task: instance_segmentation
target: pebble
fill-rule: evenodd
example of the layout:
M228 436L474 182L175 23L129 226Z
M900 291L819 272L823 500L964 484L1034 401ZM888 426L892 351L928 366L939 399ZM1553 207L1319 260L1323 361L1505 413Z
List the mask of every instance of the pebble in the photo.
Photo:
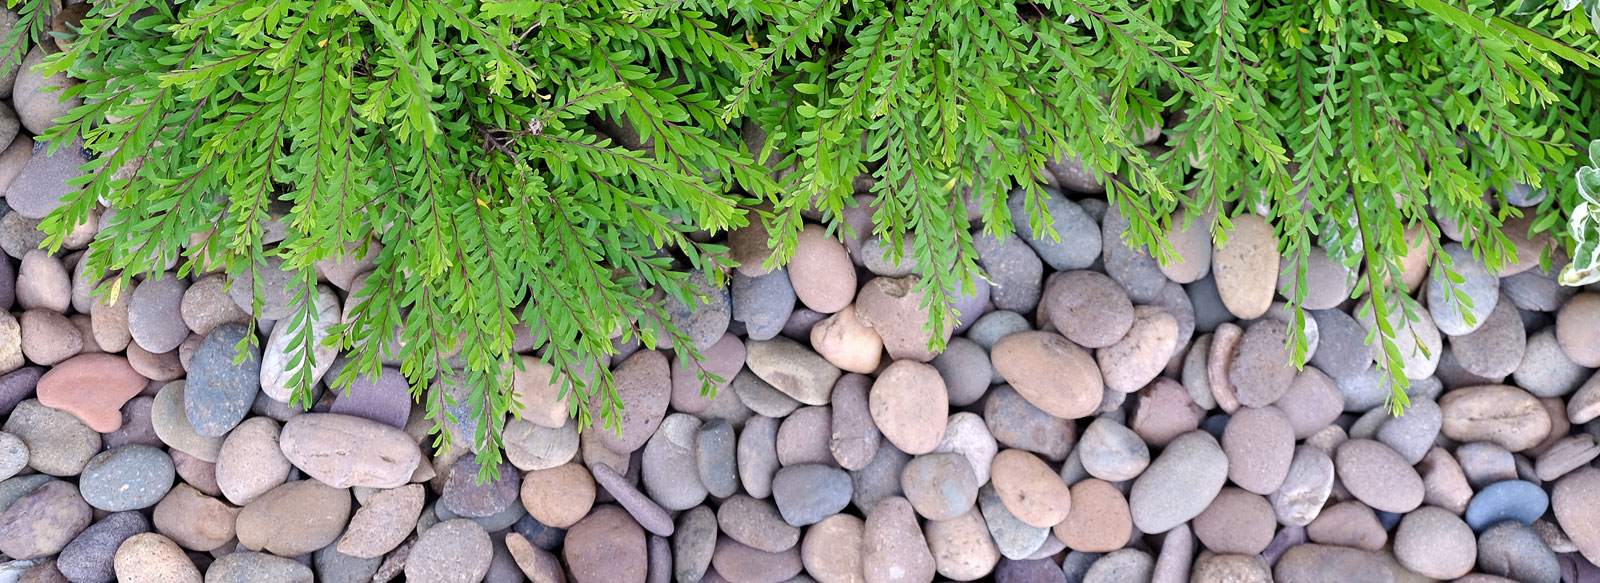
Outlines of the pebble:
M777 336L783 329L794 309L797 297L787 270L777 269L764 275L752 276L740 270L733 273L731 287L731 313L733 321L744 323L747 337L753 340L769 340Z
M796 296L806 307L821 313L830 314L838 311L849 305L856 292L856 279L854 266L845 247L836 239L825 234L824 227L812 224L805 226L799 234L793 257L786 267Z
M1360 581L1368 583L1394 583L1396 578L1390 569L1376 553L1358 549L1316 544L1304 544L1289 549L1279 560L1274 569L1274 578L1279 583L1344 583L1350 581Z
M1040 201L1048 216L1049 226L1057 234L1054 238L1046 235L1042 224L1037 234L1025 207L1026 199L1032 196L1014 189L1008 197L1007 204L1011 212L1016 235L1032 247L1042 261L1053 269L1063 271L1088 268L1101 254L1102 236L1098 220L1086 213L1080 205L1070 200L1057 190L1044 187Z
M799 574L802 569L802 563L797 548L779 553L770 553L758 550L739 543L725 536L718 539L712 558L712 564L718 574L729 583L781 583Z
M15 300L17 305L25 311L33 309L44 309L62 313L66 312L70 306L72 291L71 277L61 260L40 249L33 249L24 254L15 275ZM36 160L43 156L35 155ZM67 159L66 155L58 159Z
M767 341L747 341L746 366L759 377L786 395L807 405L828 405L830 392L842 372L819 355L802 345L786 338L775 338Z
M9 433L0 432L0 481L11 478L19 473L27 467L29 452L26 444L18 437Z
M1541 487L1531 482L1513 479L1494 483L1478 490L1462 516L1473 531L1481 532L1494 524L1502 521L1511 520L1525 524L1531 524L1543 515L1552 505L1553 500ZM1564 528L1571 534L1572 529L1563 523ZM1562 482L1556 482L1558 491Z
M81 332L68 318L57 312L40 309L25 311L18 319L21 339L21 351L28 361L40 365L55 365L80 353L84 345Z
M207 336L191 360L184 395L184 411L196 434L203 437L221 438L240 423L248 413L257 392L261 390L260 378L262 367L261 355L252 348L247 349L242 364L233 363L239 356L238 344L249 332L245 325L235 323L217 327Z
M0 513L0 552L14 559L35 559L57 554L92 523L92 510L80 495L78 488L70 483L58 480L48 480L26 491Z
M1057 462L1065 459L1076 443L1076 426L1072 421L1050 415L1037 407L1007 385L1001 385L991 390L984 404L983 414L985 423L994 439L1004 446L1036 453L1048 461Z
M1454 579L1467 574L1475 565L1478 553L1474 533L1460 518L1446 510L1436 507L1422 507L1405 515L1394 532L1394 554L1402 566L1416 573L1434 579Z
M111 512L143 509L153 506L165 496L172 486L176 475L172 459L160 449L146 445L127 445L101 452L89 460L79 479L80 494L95 509Z
M1066 574L1055 566L1054 562L1047 558L1018 560L1003 559L999 562L994 574L996 583L1063 583L1066 579ZM1091 565L1084 565L1085 571Z
M874 372L879 366L884 347L883 340L875 329L862 323L853 304L818 322L810 329L811 346L830 363L844 371L866 374Z
M1487 528L1478 536L1476 564L1481 571L1513 580L1531 583L1558 583L1561 579L1561 565L1556 555L1533 528L1515 521L1504 521Z
M1552 326L1528 335L1526 348L1521 361L1511 377L1514 384L1539 397L1559 397L1573 393L1591 377L1592 369L1574 363L1561 348ZM1580 400L1579 395L1573 395L1574 404ZM1569 404L1569 410L1575 408Z
M171 274L143 280L132 292L128 310L128 326L134 342L147 351L157 354L169 352L177 348L191 332L181 317L181 304L184 295L189 286L187 281Z
M724 501L716 511L717 522L720 532L740 543L764 552L777 553L793 548L800 540L800 529L785 522L778 510L770 501L752 498L745 495L736 495Z
M954 337L948 342L944 351L929 362L940 374L946 386L950 405L958 407L964 407L977 402L983 397L990 385L992 367L986 349L966 337Z
M40 404L69 412L91 429L100 433L111 433L122 427L122 407L146 387L147 381L134 371L125 358L114 355L97 353L75 356L51 368L38 379L37 391Z
M1387 313L1389 326L1395 331L1394 344L1400 353L1403 375L1409 379L1421 379L1431 376L1437 368L1443 346L1440 331L1428 312L1416 311L1412 314L1417 318L1412 321L1402 310ZM1357 308L1358 320L1367 331L1375 329L1376 319L1369 300L1364 300ZM1374 342L1368 346L1374 360L1383 358L1381 343ZM1347 407L1350 402L1347 395Z
M585 583L609 581L644 581L647 573L647 544L644 530L623 509L610 505L598 506L585 518L569 530L562 551L569 570L576 583Z
M657 350L641 350L628 357L612 372L617 396L627 405L620 413L619 433L611 431L598 432L598 441L608 449L619 454L632 452L641 448L664 419L671 395L670 368L666 357ZM604 418L599 399L591 402L591 413L594 418ZM751 366L755 371L755 363L752 357Z
M1133 523L1128 503L1119 489L1110 482L1089 478L1072 485L1070 489L1070 495L1064 498L1070 500L1070 509L1063 520L1052 526L1053 533L1066 547L1076 551L1100 553L1113 551L1126 545L1132 535Z
M931 453L914 457L902 471L902 490L919 515L929 520L951 520L963 514L976 503L977 491L980 485L966 459L958 453Z
M370 495L351 519L348 527L336 543L338 552L357 558L378 558L399 546L411 532L424 508L425 492L421 485L411 484L399 488L380 490Z
M28 466L43 474L60 477L77 476L101 447L100 435L80 422L76 417L64 411L45 406L35 399L28 399L17 404L3 426L3 430L21 440L29 452Z
M669 294L663 302L663 308L667 313L670 323L689 337L695 351L704 352L721 339L728 328L731 318L731 307L728 289L713 281L705 271L694 270L689 272L687 279L692 288L692 296L687 303Z
M339 392L328 412L337 414L361 417L403 429L410 415L411 409L410 387L403 374L397 368L383 367L377 376L359 375L346 387ZM523 406L523 419L532 420L550 428L560 428L568 417L565 402L556 403L541 410L528 402L526 389L530 375L544 375L538 379L541 384L547 384L551 369L534 359L523 357L524 371L513 372L513 387Z
M1238 318L1249 319L1260 317L1269 307L1275 292L1280 257L1272 227L1259 217L1251 214L1242 214L1231 219L1232 228L1225 236L1227 242L1213 246L1212 263L1217 288L1227 309Z
M1133 325L1122 339L1111 345L1097 350L1096 357L1106 387L1122 393L1132 393L1142 388L1159 375L1169 361L1177 347L1178 328L1175 318L1167 312L1152 306L1140 306L1135 308Z
M1193 533L1207 549L1217 553L1258 554L1267 548L1276 530L1276 519L1272 507L1262 496L1237 488L1224 488L1213 501L1210 506L1192 521Z
M1376 433L1376 439L1391 448L1410 464L1416 465L1432 447L1439 434L1442 422L1441 408L1433 401L1425 399L1412 399L1408 408L1398 418L1387 413Z
M780 465L784 466L805 463L835 464L835 460L829 446L831 437L832 415L830 407L800 407L784 419L780 425L777 440L777 452Z
M1145 247L1132 244L1124 239L1131 224L1122 214L1120 207L1113 206L1108 209L1102 220L1102 255L1104 271L1127 290L1129 298L1142 304L1152 302L1169 281L1161 271L1159 264Z
M1328 507L1306 526L1306 534L1308 539L1316 543L1355 548L1371 551L1378 551L1386 545L1388 538L1387 532L1372 509L1359 501L1345 501Z
M1549 415L1535 396L1518 388L1506 385L1488 385L1449 391L1438 402L1443 415L1441 434L1460 442L1487 441L1498 444L1513 452L1519 452L1537 445L1549 435L1551 427Z
M671 540L674 578L680 581L696 581L705 576L710 566L718 532L718 525L715 513L705 506L699 506L679 515L676 525L675 533ZM512 551L516 553L516 547L512 545Z
M1455 455L1467 480L1474 489L1480 489L1492 483L1504 480L1513 480L1517 478L1514 456L1502 446L1491 442L1472 442L1463 444L1456 449Z
M1537 478L1543 481L1553 481L1569 472L1584 466L1600 456L1600 444L1597 445L1595 436L1588 434L1580 434L1562 438L1537 457L1535 468Z
M1129 498L1132 520L1141 533L1162 533L1199 515L1211 502L1225 483L1228 473L1228 459L1215 439L1203 431L1196 431L1178 437L1160 454L1134 483Z
M1476 330L1485 323L1498 302L1500 279L1475 257L1471 252L1458 243L1448 243L1438 251L1448 256L1451 264L1448 272L1455 277L1445 280L1446 272L1436 265L1433 269L1426 294L1429 311L1441 332L1451 336L1461 336ZM1456 300L1456 296L1464 293L1470 306ZM1461 284L1452 283L1456 277L1462 279Z
M1296 447L1283 484L1267 497L1280 523L1292 526L1305 526L1317 518L1331 494L1335 478L1335 467L1329 456L1312 446L1304 445Z
M936 571L935 563L910 502L903 498L889 497L879 501L867 512L862 533L862 570L867 583L903 581L932 581Z
M332 487L316 480L298 480L283 484L258 497L239 511L235 529L240 544L251 550L264 551L281 556L296 556L313 552L335 542L344 531L351 512L351 496L347 489Z
M233 504L242 506L248 504L258 496L287 481L292 467L289 461L283 454L279 443L280 425L268 417L248 418L227 435L218 454L215 469L216 483L221 493Z
M1123 549L1105 555L1094 562L1083 577L1083 583L1141 583L1150 580L1153 573L1155 561L1150 554L1138 549Z
M139 512L125 511L110 514L86 529L63 548L56 561L56 567L65 578L75 583L111 583L118 579L114 568L114 556L119 546L128 539L136 535L149 532L151 528L150 521Z
M932 366L909 360L897 360L889 365L874 382L869 394L869 409L875 425L887 440L906 453L916 455L932 452L938 445L945 431L945 416L948 408L946 392L941 378Z
M1215 219L1214 213L1207 212L1191 216L1186 208L1179 208L1171 218L1171 228L1165 238L1173 254L1172 261L1160 266L1160 271L1169 279L1180 284L1188 284L1210 274L1212 259L1212 239L1211 232L1214 227Z
M1333 423L1345 408L1344 396L1335 382L1315 366L1307 366L1296 374L1287 391L1273 405L1287 417L1296 439L1305 439Z
M731 423L722 419L716 419L702 424L696 436L694 451L695 461L698 477L710 496L721 498L726 498L738 491L739 481L736 453L737 439L735 431Z
M708 494L700 479L697 472L684 471L695 466L696 437L701 426L700 419L681 413L674 413L667 416L645 446L641 460L641 476L644 490L656 504L668 512L686 510L700 504ZM516 496L514 491L505 499L508 503Z
M1134 324L1135 310L1125 290L1115 280L1098 272L1084 270L1063 272L1051 279L1044 292L1044 307L1050 314L1049 320L1060 333L1077 345L1089 348L1101 348L1111 346L1123 338Z
M1421 504L1424 492L1422 480L1415 470L1397 453L1382 443L1364 439L1352 439L1339 446L1334 459L1337 475L1341 483L1358 499L1377 510L1400 513L1410 512Z
M202 552L215 550L235 539L236 531L236 519L241 509L206 495L188 484L180 483L173 488L153 510L152 520L155 530L187 549Z
M772 479L772 497L784 521L795 526L805 526L813 524L828 516L842 511L850 502L852 493L850 476L840 469L820 464L804 464L781 468Z
M1157 379L1139 392L1139 398L1135 404L1129 426L1142 441L1152 446L1163 447L1178 436L1197 429L1205 413L1192 399L1184 386L1165 377Z
M938 574L951 579L961 581L975 580L991 573L1001 558L999 551L989 534L983 517L975 506L958 517L949 520L928 522L923 529Z
M1523 359L1527 344L1526 331L1517 310L1510 301L1502 297L1477 329L1464 335L1453 336L1450 341L1450 350L1460 367L1469 373L1486 378L1503 378L1514 373Z
M208 567L205 581L217 583L250 583L259 582L282 583L311 583L313 579L312 568L295 560L256 552L234 552L219 558Z
M118 581L125 583L201 583L201 572L173 541L161 535L152 533L141 533L128 538L117 548L114 558L114 570Z
M854 516L845 514L834 514L806 529L801 546L801 557L805 572L821 583L859 583L865 580L862 569L864 521Z
M1043 271L1043 262L1024 240L1010 234L999 237L983 234L973 236L973 243L979 262L992 284L991 299L997 309L1018 312L1030 312L1036 309L1040 300Z
M475 456L463 455L455 460L450 466L438 501L439 507L457 516L468 518L484 518L497 515L512 507L517 500L521 488L520 475L511 465L502 462L496 469L496 478L486 478L482 468Z
M1283 324L1272 319L1263 319L1249 326L1240 340L1228 372L1229 385L1235 388L1235 396L1240 405L1248 407L1265 407L1279 400L1288 390L1296 377L1296 370L1291 364L1291 355L1288 347L1290 330Z
M182 320L192 333L204 336L219 325L230 323L249 324L250 314L236 305L228 295L225 288L227 283L226 277L221 274L212 274L198 279L183 292L179 307Z
M23 353L20 322L8 312L4 312L0 317L0 370L9 372L16 370L27 362Z
M1371 352L1365 342L1366 330L1357 320L1340 310L1313 310L1306 313L1316 322L1318 330L1318 351L1310 356L1309 363L1332 377L1341 377L1356 375L1369 368L1373 361Z
M1287 476L1294 453L1294 432L1287 416L1273 406L1261 408L1244 407L1238 410L1226 425L1221 440L1222 449L1228 458L1228 478L1241 488L1262 495L1270 494L1278 490Z
M1272 571L1263 558L1239 555L1203 553L1195 560L1192 579L1187 579L1195 583L1272 583Z
M1077 445L1079 461L1090 475L1111 482L1119 482L1137 478L1150 464L1151 456L1148 448L1135 432L1112 420L1102 417L1093 421L1083 433Z
M856 310L861 323L873 329L882 339L884 348L892 358L925 362L930 360L937 354L928 348L933 340L942 343L949 341L954 329L950 326L941 327L941 337L935 339L927 324L929 317L924 291L919 291L920 280L916 275L903 278L874 278L865 284L857 297Z
M1059 335L1047 332L1024 332L1007 336L996 344L991 354L995 366L1017 393L1040 410L1063 419L1077 419L1095 413L1104 394L1104 386L1097 367L1085 351Z
M780 426L780 420L768 417L758 416L748 421L740 434L736 451L739 478L747 493L753 496L763 498L770 496L773 478L779 467L776 451L776 436Z
M991 466L1000 446L988 431L982 419L972 412L958 412L947 419L945 434L935 451L959 454L965 458L980 484L989 482L991 477Z
M289 462L308 475L334 487L343 488L353 486L392 488L407 483L420 458L420 451L411 437L399 429L364 418L326 413L309 413L294 417L284 424L279 440L282 453Z
M619 474L607 464L594 464L589 466L596 483L608 493L632 518L639 526L653 534L660 536L669 536L673 533L674 525L669 514L647 496L638 490L629 479Z
M489 569L493 550L491 539L484 529L470 520L456 519L441 522L420 535L412 547L404 571L408 582L452 582L471 583L483 580Z

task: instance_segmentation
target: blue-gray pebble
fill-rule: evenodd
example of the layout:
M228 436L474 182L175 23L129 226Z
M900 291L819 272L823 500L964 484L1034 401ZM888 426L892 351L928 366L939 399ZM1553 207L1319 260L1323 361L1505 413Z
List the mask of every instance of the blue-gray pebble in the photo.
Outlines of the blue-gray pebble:
M190 361L184 399L185 413L196 433L203 437L222 437L241 422L248 413L260 388L261 353L258 346L247 346L242 363L233 364L239 353L237 346L249 331L242 323L231 323L216 327L204 339Z
M136 444L117 447L100 453L89 460L79 480L80 493L91 506L106 511L117 512L149 508L161 500L172 487L175 477L175 467L169 455L160 449L146 445Z
M850 476L843 469L819 464L801 464L784 468L778 471L773 481L773 498L784 521L794 526L805 526L813 524L828 516L842 511L851 501L852 488Z
M1496 523L1506 520L1515 520L1524 524L1530 524L1543 515L1549 507L1549 498L1542 488L1530 482L1521 480L1506 480L1489 485L1478 492L1471 500L1464 515L1464 519L1474 532L1481 532Z
M127 539L135 535L150 532L151 522L141 513L134 511L125 511L111 514L83 531L62 550L57 559L56 565L61 574L74 583L110 583L116 580L113 561L116 550Z

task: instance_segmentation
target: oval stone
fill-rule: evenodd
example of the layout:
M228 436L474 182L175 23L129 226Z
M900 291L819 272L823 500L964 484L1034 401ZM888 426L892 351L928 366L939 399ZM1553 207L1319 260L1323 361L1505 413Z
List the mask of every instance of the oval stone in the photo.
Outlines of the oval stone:
M405 432L382 423L358 417L323 413L309 413L294 417L285 424L280 436L280 447L284 456L291 464L324 483L339 488L358 486L378 488L392 488L407 484L420 459L421 453L416 443Z

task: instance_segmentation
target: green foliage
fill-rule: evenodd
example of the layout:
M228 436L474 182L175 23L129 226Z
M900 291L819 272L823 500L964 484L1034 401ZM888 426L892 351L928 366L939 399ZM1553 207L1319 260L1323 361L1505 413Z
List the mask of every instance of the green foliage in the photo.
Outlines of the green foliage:
M1572 253L1573 260L1563 270L1559 279L1563 285L1574 286L1586 285L1600 280L1600 213L1600 178L1600 138L1589 144L1590 165L1579 168L1576 173L1575 180L1581 200L1575 209L1571 212L1568 229L1576 241L1576 246Z
M439 424L476 427L466 439L486 462L497 460L501 419L514 408L508 387L514 325L547 330L541 356L574 391L571 408L582 424L616 422L620 406L603 363L614 334L686 346L653 291L690 301L692 269L722 277L724 249L689 235L761 222L779 263L792 255L805 211L837 226L860 175L871 175L875 228L893 250L909 239L934 329L947 327L950 295L971 289L978 276L966 201L982 206L982 230L1006 233L1017 220L1048 231L1039 178L1044 163L1073 155L1101 171L1109 200L1131 221L1127 240L1169 259L1163 240L1175 211L1218 209L1217 237L1225 237L1233 212L1262 212L1300 268L1318 247L1357 271L1388 361L1400 358L1392 324L1417 313L1417 301L1394 286L1410 238L1439 247L1439 219L1471 230L1470 249L1492 267L1509 258L1510 243L1498 227L1521 212L1497 194L1521 183L1558 192L1538 206L1535 227L1569 241L1562 218L1577 206L1578 193L1543 177L1572 175L1580 136L1600 135L1593 13L1530 0L1512 8L1487 0L900 0L402 0L378 4L367 0L102 0L82 23L78 39L44 65L84 80L65 92L86 102L44 136L55 148L81 137L99 157L84 166L83 190L46 222L54 246L102 200L117 212L89 254L90 267L115 274L106 291L179 260L184 274L212 265L255 279L270 257L295 275L302 301L316 281L313 264L375 241L378 265L329 341L352 354L337 387L395 357ZM290 320L296 363L310 369L312 303L304 300ZM289 204L287 240L269 245L262 230L274 200ZM1141 146L1141 127L1165 126L1164 144ZM1013 217L1005 201L1017 188L1027 217ZM296 394L304 399L315 379L301 374Z

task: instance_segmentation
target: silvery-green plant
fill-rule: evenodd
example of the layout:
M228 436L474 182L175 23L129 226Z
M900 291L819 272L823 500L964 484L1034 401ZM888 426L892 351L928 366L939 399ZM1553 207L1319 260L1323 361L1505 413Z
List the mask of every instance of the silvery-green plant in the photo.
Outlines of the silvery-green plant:
M1576 180L1581 200L1570 216L1569 231L1577 242L1571 262L1561 271L1560 282L1566 286L1579 286L1600 281L1600 138L1590 142L1589 152L1590 166L1580 167L1576 173Z

